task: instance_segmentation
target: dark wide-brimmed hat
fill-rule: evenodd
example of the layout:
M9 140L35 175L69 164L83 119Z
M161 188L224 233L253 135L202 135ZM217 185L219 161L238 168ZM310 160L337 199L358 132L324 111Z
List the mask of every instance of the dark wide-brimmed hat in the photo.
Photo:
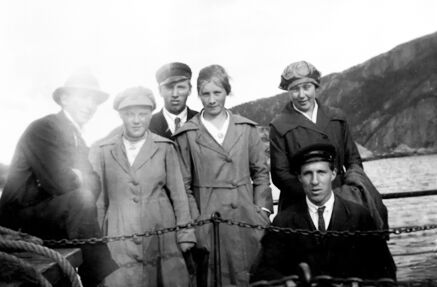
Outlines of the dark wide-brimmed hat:
M165 65L159 68L156 73L156 79L159 85L161 86L185 80L191 80L192 72L189 66L183 63L178 62L174 62Z
M109 94L101 90L99 84L97 80L93 75L84 73L78 73L70 76L65 82L63 86L58 88L54 91L52 96L54 100L57 104L61 105L60 96L65 93L71 91L81 91L88 92L91 96L95 97L97 103L100 104L104 102L109 98Z
M315 143L302 148L295 153L292 157L290 161L292 164L292 169L295 174L299 173L302 166L309 163L322 161L331 163L335 162L336 155L336 151L335 146L329 143Z
M118 111L125 108L133 106L145 106L149 107L153 110L155 109L156 105L153 93L150 89L144 87L138 86L140 87L135 87L129 88L117 95L114 101L113 105L114 109Z
M320 86L321 77L321 73L310 63L305 61L301 61L290 64L286 67L283 72L281 76L281 81L279 87L280 89L288 91L293 87L301 83L310 82L314 84L318 87Z

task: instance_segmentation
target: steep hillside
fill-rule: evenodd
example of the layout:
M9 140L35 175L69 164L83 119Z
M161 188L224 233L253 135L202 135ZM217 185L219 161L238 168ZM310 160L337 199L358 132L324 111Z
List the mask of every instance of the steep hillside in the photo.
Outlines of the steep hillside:
M355 140L364 147L372 152L381 153L390 152L403 147L415 150L422 149L437 150L437 32L398 46L386 53L380 55L340 73L330 74L322 78L322 84L317 97L322 103L342 108L347 114ZM266 126L282 108L288 99L287 94L280 94L273 97L244 104L233 108L233 110L254 120Z

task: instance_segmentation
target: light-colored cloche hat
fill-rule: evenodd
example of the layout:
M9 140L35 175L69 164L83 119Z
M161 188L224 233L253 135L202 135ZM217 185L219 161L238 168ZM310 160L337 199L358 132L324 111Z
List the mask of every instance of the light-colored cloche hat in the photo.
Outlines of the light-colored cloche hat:
M90 93L90 95L94 96L98 104L105 102L109 98L109 94L101 90L99 84L97 80L93 75L85 73L79 73L69 76L62 87L59 87L53 92L52 96L54 100L57 104L61 105L60 100L60 96L64 93L69 91L80 90L86 91Z
M311 63L304 61L300 61L291 64L286 67L283 72L281 76L281 81L279 87L280 89L288 91L295 86L302 83L309 82L313 83L319 88L321 79L321 74Z

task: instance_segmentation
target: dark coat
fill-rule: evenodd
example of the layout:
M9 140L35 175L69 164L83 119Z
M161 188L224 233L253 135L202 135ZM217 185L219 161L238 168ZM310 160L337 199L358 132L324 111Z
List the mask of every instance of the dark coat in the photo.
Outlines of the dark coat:
M150 131L161 136L165 137L169 139L173 139L173 135L172 135L167 123L167 122L163 114L163 110L162 110L153 115L149 127ZM187 107L187 121L188 121L199 112L192 110Z
M194 199L190 198L192 216L201 220L209 218L213 212L219 212L222 218L245 222L252 224L263 225L269 224L269 219L262 210L263 207L271 211L273 207L266 154L255 123L241 116L230 114L229 126L222 145L216 142L203 125L198 114L177 131L176 138L182 162L182 170L186 189L189 195L194 194ZM248 286L249 270L260 247L259 241L264 233L260 230L241 228L234 226L220 225L221 277L223 286ZM212 236L212 225L204 225L196 229L198 244L213 253ZM210 256L209 286L213 286L213 256Z
M384 238L379 236L363 237L341 237L327 236L320 238L308 235L288 234L270 231L262 238L262 251L259 265L256 267L251 281L270 280L279 279L283 277L298 274L298 264L305 261L310 267L312 276L325 275L344 278L351 277L359 277L365 279L396 278L396 268L394 262ZM340 231L375 230L375 224L366 208L336 196L331 220L327 229L329 231ZM305 199L301 199L290 206L275 217L272 226L315 231L316 229L310 217Z
M343 183L342 179L344 172L344 168L348 169L355 164L362 166L361 158L348 127L344 113L339 109L318 105L317 123L315 124L294 109L290 102L284 109L270 124L270 153L272 181L281 191L279 201L279 210L285 209L292 201L304 196L304 192L297 178L291 171L292 164L291 159L296 152L300 149L311 144L327 142L333 144L336 148L337 153L336 164L338 175L333 185L333 188L339 187Z
M0 200L0 224L14 229L18 229L44 239L79 238L100 237L101 233L97 222L97 215L95 199L99 192L100 188L98 177L88 160L88 148L74 125L67 118L64 113L49 115L34 122L27 128L18 143L11 165L9 175ZM82 278L90 276L89 280L99 281L115 269L116 265L112 260L106 245L86 246L82 248L84 260ZM76 169L81 172L82 180L72 170Z

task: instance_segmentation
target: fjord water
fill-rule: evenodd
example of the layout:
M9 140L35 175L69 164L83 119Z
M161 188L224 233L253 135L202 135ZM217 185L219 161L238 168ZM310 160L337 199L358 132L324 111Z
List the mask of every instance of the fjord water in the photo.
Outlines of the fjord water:
M381 193L400 192L427 190L437 190L437 154L431 155L387 159L365 162L364 166L366 173ZM392 234L388 243L398 268L398 281L433 279L437 281L437 229L396 235ZM433 224L437 224L437 195L406 198L392 199L385 199L384 202L388 209L390 228L409 226L419 226Z

